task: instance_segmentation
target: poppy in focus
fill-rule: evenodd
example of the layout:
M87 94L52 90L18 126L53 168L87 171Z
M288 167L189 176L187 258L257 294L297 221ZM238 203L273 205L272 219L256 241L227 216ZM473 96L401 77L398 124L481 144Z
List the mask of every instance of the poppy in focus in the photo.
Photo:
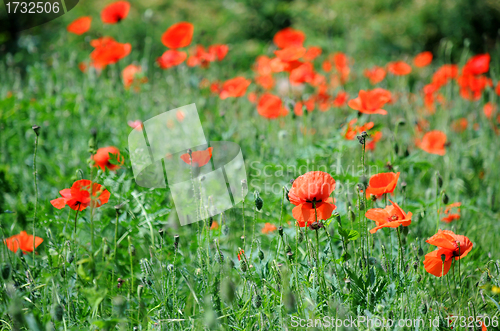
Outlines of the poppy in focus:
M387 172L389 173L380 173L372 176L369 181L368 186L366 190L366 195L368 199L370 195L374 195L378 196L389 193L393 193L398 181L400 175L399 171L398 173Z
M335 181L330 174L320 171L311 171L297 178L294 182L288 194L289 201L297 207L293 208L292 214L300 227L308 226L317 221L328 219L336 208L330 195L335 190Z
M82 211L92 204L93 208L98 207L108 202L111 193L99 184L93 183L89 180L82 179L73 183L72 187L68 189L64 189L59 192L62 197L50 201L53 206L58 209L62 209L67 205L72 209ZM91 191L92 193L92 199L91 196Z
M4 242L8 249L15 253L20 249L24 254L29 252L33 252L43 241L43 239L39 237L33 237L33 235L28 235L26 231L22 231L18 234L10 237L4 240Z
M118 1L109 5L102 10L101 15L101 20L105 23L110 24L114 24L119 22L128 16L130 8L130 3L127 1Z
M210 160L212 156L213 147L210 147L205 150L191 152L191 157L189 153L182 154L180 157L186 164L191 165L192 163L197 167L201 167L207 164Z
M111 146L105 147L97 149L96 155L91 156L95 163L95 167L99 167L103 170L108 169L112 171L119 169L121 164L123 164L124 160L120 155L118 148Z
M385 227L396 228L400 226L409 226L411 223L412 212L405 213L398 204L389 200L392 205L388 206L387 205L384 209L380 208L373 208L368 210L364 215L369 219L375 221L377 226L369 231L371 233L375 233L380 229Z
M348 102L349 107L362 113L371 114L377 114L386 115L387 111L382 108L385 104L391 100L391 93L388 91L381 88L375 88L377 89L365 91L360 90L357 98L353 99Z
M166 30L163 34L161 38L162 43L167 47L172 49L176 49L188 46L191 42L194 30L194 26L190 23L186 22L180 22L173 25Z
M473 246L472 242L466 237L462 235L457 235L451 231L447 230L438 230L438 233L431 237L426 242L439 248L425 255L424 265L427 272L437 277L443 276L447 274L451 266L452 259L458 260L464 257L472 250Z
M67 26L67 31L74 34L79 35L81 35L89 30L91 25L92 17L88 16L84 16L86 17L81 17L75 20Z

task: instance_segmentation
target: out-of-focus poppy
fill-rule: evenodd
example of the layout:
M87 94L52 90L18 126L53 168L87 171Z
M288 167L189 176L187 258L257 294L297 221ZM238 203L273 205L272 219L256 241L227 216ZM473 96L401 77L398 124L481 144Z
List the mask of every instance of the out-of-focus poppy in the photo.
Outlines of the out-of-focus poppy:
M88 16L84 16L79 18L75 20L67 26L67 31L74 34L79 35L81 35L89 30L91 25L92 17Z
M301 31L289 27L281 30L276 33L273 39L274 44L279 48L284 49L282 48L295 47L301 47L305 39L305 34Z
M336 208L330 195L335 190L335 180L328 173L320 171L312 171L298 177L294 182L288 194L290 202L295 205L292 212L293 216L297 221L298 225L302 227L308 226L315 222L328 219Z
M219 95L220 99L225 99L231 97L241 97L245 95L247 89L251 82L251 81L243 77L239 76L232 79L228 80L223 84L222 89Z
M452 127L452 129L456 132L462 132L466 130L468 125L468 120L465 118L461 118L453 122Z
M485 88L492 85L492 80L484 76L462 75L458 77L457 82L460 87L460 94L464 99L476 101L480 99L483 92Z
M96 153L92 158L95 163L95 167L99 167L103 170L108 169L114 171L120 168L124 161L120 154L119 149L113 146L99 148Z
M456 65L450 64L446 64L442 66L433 74L432 80L432 84L433 84L438 88L445 85L450 79L453 79L457 77L458 73L458 66Z
M415 56L414 60L413 60L416 67L423 67L427 66L432 62L433 56L431 52L430 51L427 51L420 53Z
M456 202L449 205L445 208L444 213L444 214L447 215L440 220L446 223L449 223L456 220L460 219L460 210L461 204L460 202ZM457 209L455 213L450 212L454 209Z
M474 56L470 59L468 60L463 69L462 72L463 75L480 75L485 73L489 71L490 56L487 52L486 54L481 54Z
M326 60L322 63L322 69L326 72L330 72L332 68L332 65L330 61Z
M217 221L214 220L211 225L210 228L210 230L215 230L219 229L219 225Z
M113 64L117 62L121 59L129 55L131 51L131 45L128 43L120 43L116 41L111 37L104 37L91 41L91 45L96 48L91 52L90 57L92 61L91 63L95 68L100 69L104 69L108 65Z
M386 71L384 68L377 66L373 66L373 67L364 71L364 76L368 78L369 79L371 84L374 85L380 82L384 79L386 75Z
M279 97L269 93L264 93L260 98L258 102L257 108L257 112L262 116L271 119L277 118L282 116L286 116L288 112L286 108L282 106L282 101Z
M127 124L132 128L138 131L141 131L143 126L143 125L142 121L138 120L134 120L136 121L128 121L128 123Z
M367 218L376 222L376 227L370 230L370 233L376 233L380 229L386 227L392 228L396 228L400 226L409 226L411 223L412 212L405 213L398 204L389 200L393 204L384 208L373 208L368 210L365 214Z
M216 55L215 56L215 57L218 61L222 61L226 56L228 52L229 48L228 45L219 44L215 44L208 47L208 53Z
M255 104L257 101L257 94L254 92L250 92L249 94L248 92L247 99L253 104Z
M438 130L434 130L429 132L425 134L421 141L417 141L417 146L428 153L433 154L441 155L445 155L446 151L445 147L446 145L447 137L444 132Z
M345 54L341 52L338 52L333 55L333 60L335 67L336 71L340 74L340 79L342 83L346 82L350 73L349 60L349 59L346 54Z
M306 50L304 47L300 47L292 46L293 47L288 47L280 50L274 51L275 55L283 61L288 62L297 60L303 56L306 52Z
M278 228L274 225L270 223L265 223L265 224L261 231L264 234L270 233L276 231L277 229Z
M217 57L216 53L214 52L211 53L205 50L207 49L201 45L197 45L193 48L195 49L190 50L190 55L187 61L187 65L190 67L198 66L199 65L203 68L208 68L209 64L214 61Z
M290 81L292 85L295 85L304 83L308 82L308 83L312 82L315 76L314 68L312 64L308 62L306 62L291 71L289 78Z
M386 115L387 111L382 108L385 104L391 100L391 93L385 89L379 88L374 89L366 91L360 90L357 98L353 99L348 102L349 107L362 113L371 114L377 114Z
M298 101L294 106L294 114L297 116L302 116L303 114L304 106L302 102L300 101Z
M187 56L186 52L174 50L168 50L163 53L161 57L157 58L157 62L161 69L166 69L179 65L184 62Z
M262 75L255 77L255 81L258 85L267 90L268 90L272 89L275 83L274 79L272 75Z
M491 102L487 102L483 107L483 111L485 116L489 119L491 119L493 115L493 114L496 110L497 107Z
M8 249L15 253L20 249L24 254L34 251L43 241L43 239L37 236L33 237L33 235L28 235L26 231L22 231L18 234L10 237L4 240L4 244L6 245Z
M458 260L464 257L472 250L473 246L472 242L466 237L462 235L457 235L453 232L448 230L438 230L438 233L428 239L426 242L439 248L425 255L424 265L427 272L437 277L440 277L446 275L451 267L452 259Z
M118 1L109 5L102 10L101 15L101 20L105 23L110 24L114 24L119 22L127 17L130 9L130 3L127 1Z
M394 75L400 76L407 75L411 73L412 69L410 65L403 61L396 61L394 62L389 62L387 65L388 71Z
M70 189L64 189L59 192L62 197L50 201L53 206L58 209L62 209L67 205L72 209L81 211L92 205L93 208L99 207L108 202L110 195L109 191L108 191L98 183L93 183L89 180L82 179L82 180L75 181ZM92 193L92 199L91 196L91 191Z
M137 77L141 75L142 71L142 70L141 66L130 64L122 70L122 77L123 83L125 88L128 88L134 84L138 84L147 82L147 78L144 77L140 78ZM138 89L138 85L136 85L136 89Z
M182 154L180 157L185 163L189 165L193 164L196 167L201 167L207 164L210 160L212 156L213 147L210 147L205 150L191 152L191 157L189 153Z
M344 137L348 140L354 140L358 134L359 134L364 131L367 131L373 128L374 124L373 122L368 122L363 125L359 126L354 124L356 124L358 119L354 117L347 125L346 131L344 135Z
M322 51L322 50L320 47L316 46L312 46L308 47L306 52L303 57L303 60L306 61L310 62L314 60L316 58L321 55Z
M173 25L166 30L163 34L161 38L162 43L167 47L172 49L176 49L188 46L191 42L194 30L193 24L186 22L180 22Z
M398 181L400 175L399 171L398 173L387 172L389 173L380 173L372 176L369 181L368 186L366 190L366 195L368 199L371 195L380 196L384 194L393 193Z
M366 144L366 150L372 151L375 150L376 143L381 140L382 136L383 135L381 131L377 131L372 134L370 138Z
M349 97L349 95L344 91L339 91L333 102L333 105L336 107L342 107L346 104Z

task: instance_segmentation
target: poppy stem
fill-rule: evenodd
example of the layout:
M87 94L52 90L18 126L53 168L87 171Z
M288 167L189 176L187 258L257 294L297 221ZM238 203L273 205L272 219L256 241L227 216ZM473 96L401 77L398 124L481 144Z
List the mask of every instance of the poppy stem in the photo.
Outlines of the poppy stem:
M38 196L38 190L37 171L36 156L37 158L38 137L38 133L39 127L37 126L33 126L33 130L35 131L35 145L33 163L33 170L35 190L35 204L34 208L33 225L33 234L32 232L33 238L33 266L35 266L35 250L36 244L35 242L36 238L35 227L37 214Z
M403 272L403 257L402 248L403 250L401 236L400 232L400 228L398 225L397 230L398 237L399 243L399 248L398 253L399 261L398 263L400 272Z
M79 211L80 206L80 202L78 202L77 205L76 213L74 221L74 240L76 241L77 222L77 219Z

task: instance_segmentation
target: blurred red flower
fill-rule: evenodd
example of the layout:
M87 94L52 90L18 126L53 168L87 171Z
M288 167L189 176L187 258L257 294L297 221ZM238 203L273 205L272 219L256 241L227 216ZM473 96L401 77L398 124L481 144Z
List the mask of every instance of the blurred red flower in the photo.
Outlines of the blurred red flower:
M305 34L298 30L288 27L277 32L273 39L274 44L279 48L298 47L302 46L305 39Z
M191 156L187 153L181 155L180 157L185 163L189 165L193 164L196 167L201 167L207 164L210 160L212 156L213 147L210 147L205 150L191 152Z
M161 69L166 69L179 65L184 62L187 56L188 55L184 52L175 50L168 50L163 53L161 57L158 57L156 60Z
M95 48L90 55L92 61L91 65L98 69L104 69L108 65L113 64L117 62L121 59L129 55L131 51L131 45L128 43L120 43L116 41L111 37L103 37L91 41L91 45Z
M114 24L119 22L127 17L130 9L130 3L127 1L118 1L109 5L102 10L101 15L101 20L105 23L110 24Z
M491 102L487 102L483 107L483 111L485 115L488 119L491 119L493 115L497 108L496 105Z
M282 101L279 97L269 93L265 93L265 94L261 96L258 102L257 108L257 112L262 116L266 118L272 119L287 115L288 112L286 108L282 106Z
M487 52L486 54L482 54L474 56L470 59L468 60L463 69L462 72L463 75L480 75L485 73L489 71L490 56Z
M20 249L25 255L28 252L32 252L43 242L43 238L37 237L33 238L33 235L28 235L26 231L22 231L18 234L10 237L4 240L4 242L8 249L15 253Z
M288 62L297 60L303 56L306 52L305 48L301 46L292 46L280 50L274 51L275 55L283 61Z
M72 209L82 211L92 204L93 208L99 207L108 202L111 193L99 184L93 183L89 180L82 180L75 181L70 189L64 189L60 191L62 197L50 201L53 206L58 209L62 209L67 205ZM92 190L92 199L90 195Z
M402 76L411 73L412 69L410 65L403 61L397 61L393 62L389 62L387 65L388 71L394 75Z
M114 171L120 168L124 161L120 154L119 149L112 146L107 147L99 148L96 153L92 158L95 163L95 167L99 167L103 170L108 169ZM111 159L114 162L110 162Z
M141 66L130 64L122 70L122 77L123 83L125 88L128 88L134 84L138 84L147 82L147 78L145 77L139 78L137 77L141 75L142 70ZM139 89L138 85L136 85L136 89Z
M223 83L221 91L219 95L220 99L225 99L231 97L241 97L245 95L247 89L251 82L251 81L243 77L239 76L232 79L230 79Z
M75 20L67 26L67 31L71 33L73 33L77 35L81 35L89 30L91 25L92 17L88 16L84 16L79 18Z
M436 130L429 132L425 134L421 141L417 141L417 146L428 153L432 154L445 155L446 151L445 146L447 139L446 133Z
M276 226L270 223L265 223L265 224L261 231L264 234L271 233L269 232L273 232L278 229L277 228Z
M322 51L322 50L320 47L316 46L311 46L309 47L308 47L306 52L303 57L303 60L308 62L312 61L316 58L321 55Z
M344 91L339 91L333 102L333 105L336 107L343 107L347 102L349 95Z
M414 60L413 60L416 67L423 67L427 66L432 62L433 56L431 52L427 51L420 53L415 56Z
M369 79L371 84L374 85L380 82L385 78L386 74L386 72L384 68L377 66L373 66L373 67L364 71L364 76L368 78Z
M360 90L357 98L353 99L348 102L349 107L362 113L371 114L377 114L386 115L387 111L381 108L388 102L391 100L391 93L387 90L381 88L377 88L373 90L364 91L366 90Z
M188 46L191 42L194 30L194 26L188 22L180 22L173 25L166 30L163 34L161 38L162 43L167 47L172 49L176 49Z

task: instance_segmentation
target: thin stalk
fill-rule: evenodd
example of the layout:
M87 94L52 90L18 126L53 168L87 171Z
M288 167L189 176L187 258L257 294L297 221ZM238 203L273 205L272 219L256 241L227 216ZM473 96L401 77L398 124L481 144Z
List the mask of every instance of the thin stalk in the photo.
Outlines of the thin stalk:
M33 173L34 177L35 193L35 204L34 208L33 225L33 233L32 231L33 239L33 265L35 268L35 251L36 229L35 227L37 214L38 196L38 190L37 171L36 156L37 158L38 137L38 133L39 127L37 126L33 126L33 130L35 130L35 147L34 151L33 168L34 172Z

